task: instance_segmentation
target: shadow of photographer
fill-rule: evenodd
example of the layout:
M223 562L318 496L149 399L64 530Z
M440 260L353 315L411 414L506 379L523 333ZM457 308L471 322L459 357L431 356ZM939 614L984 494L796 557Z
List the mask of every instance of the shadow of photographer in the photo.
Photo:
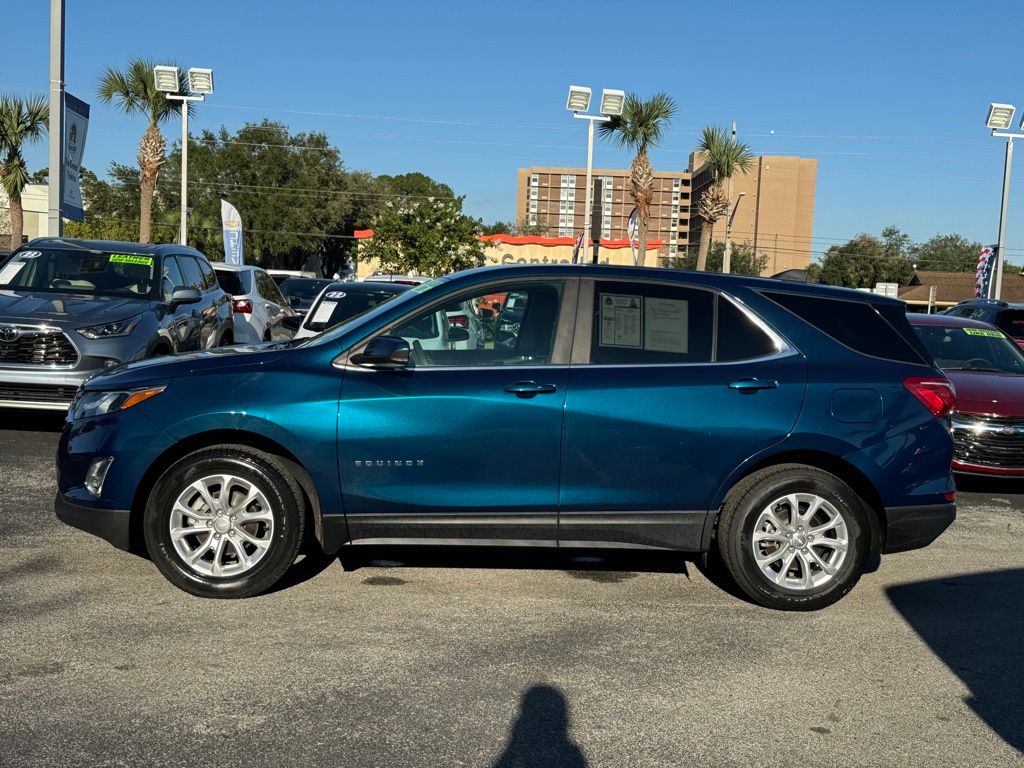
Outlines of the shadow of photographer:
M568 732L570 719L566 698L558 688L548 685L535 685L526 691L521 702L519 716L512 729L504 751L494 764L492 768L585 768L588 764L581 750L571 739Z
M944 578L896 586L886 589L889 599L928 646L970 689L973 695L965 701L991 729L1014 748L1024 752L1024 673L1021 658L1024 653L1024 613L1020 609L1020 597L1024 592L1024 569L1012 569Z

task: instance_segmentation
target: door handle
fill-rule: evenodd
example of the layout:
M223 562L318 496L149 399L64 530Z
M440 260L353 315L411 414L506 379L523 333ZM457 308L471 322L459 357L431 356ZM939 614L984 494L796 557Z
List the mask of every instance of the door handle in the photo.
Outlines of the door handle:
M550 384L541 384L531 381L524 381L505 387L506 392L512 393L521 398L531 398L538 394L551 393L556 392L557 386Z
M730 389L739 391L744 394L756 394L759 390L776 389L778 386L778 382L774 380L762 380L754 378L745 378L733 382L728 385Z

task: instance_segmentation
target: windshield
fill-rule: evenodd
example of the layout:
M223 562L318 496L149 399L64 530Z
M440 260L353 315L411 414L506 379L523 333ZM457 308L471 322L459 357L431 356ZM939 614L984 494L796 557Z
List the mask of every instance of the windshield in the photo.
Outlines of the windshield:
M52 249L18 251L0 270L0 288L4 288L63 293L76 293L103 296L151 297L158 259L151 255Z
M228 294L235 296L247 294L251 291L243 284L242 273L239 271L219 269L215 269L215 271L219 286Z
M304 325L307 329L318 332L355 318L365 313L374 307L394 298L402 292L393 290L368 291L340 290L328 290L311 309Z
M357 316L352 317L338 325L330 327L316 335L302 341L301 346L323 343L331 341L344 333L356 323L371 322L377 315L416 300L417 296L448 281L449 277L441 277L411 288L401 293L394 299L377 305Z
M311 301L328 285L333 281L329 280L321 280L305 278L290 278L281 283L280 288L285 297L297 297L301 299Z
M939 368L950 370L985 371L1017 374L1024 373L1024 355L1015 343L998 330L992 329L966 327L916 326L915 330L931 354Z

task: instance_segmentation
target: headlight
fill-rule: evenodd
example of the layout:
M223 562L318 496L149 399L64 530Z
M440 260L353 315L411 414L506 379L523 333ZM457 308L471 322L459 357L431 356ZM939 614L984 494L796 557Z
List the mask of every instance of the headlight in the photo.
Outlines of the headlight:
M68 415L68 421L72 421L105 414L117 410L125 410L164 391L165 386L159 386L135 390L109 391L86 391L81 393L71 405Z
M77 329L80 334L89 339L98 339L125 336L131 333L140 320L142 316L141 314L124 320Z

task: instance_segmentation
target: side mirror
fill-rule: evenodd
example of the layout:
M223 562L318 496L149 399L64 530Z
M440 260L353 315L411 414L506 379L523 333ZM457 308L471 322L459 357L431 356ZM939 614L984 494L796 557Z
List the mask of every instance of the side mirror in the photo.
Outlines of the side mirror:
M448 329L448 342L455 342L470 341L470 333L466 328L459 326L450 326Z
M285 328L294 332L298 331L301 325L303 318L301 315L288 315L283 318L282 324Z
M289 306L295 308L300 306L302 302L301 298L297 296L289 296L287 299Z
M388 370L404 368L408 366L411 351L408 343L403 338L388 336L379 336L370 341L363 352L352 357L351 362L356 365L378 370Z
M178 287L173 291L170 303L172 308L180 305L198 303L202 297L200 291L193 287Z

